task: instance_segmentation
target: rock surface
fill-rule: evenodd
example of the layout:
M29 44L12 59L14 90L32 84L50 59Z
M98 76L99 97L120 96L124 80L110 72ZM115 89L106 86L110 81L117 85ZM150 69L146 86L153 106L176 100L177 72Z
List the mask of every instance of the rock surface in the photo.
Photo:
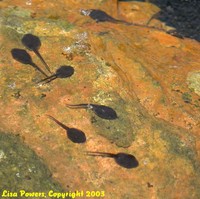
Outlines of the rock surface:
M119 19L140 24L144 24L159 9L152 4L139 2L119 3L115 0L81 1L70 0L30 1L9 0L0 2L0 87L0 131L5 132L11 132L20 136L24 141L48 166L54 179L61 184L64 190L95 191L105 191L105 198L118 198L122 199L147 198L171 199L176 198L200 198L200 167L199 163L200 157L199 151L200 147L200 77L199 56L200 44L194 40L174 37L162 31L150 28L111 23L97 23L89 17L80 14L80 9L100 9ZM71 78L62 79L58 78L48 84L36 84L45 77L29 65L25 65L13 59L10 51L14 48L25 49L21 42L22 37L28 32L39 37L42 44L39 50L53 72L62 65L71 65L75 71ZM116 164L113 159L87 156L85 151L95 151L115 153L123 152L133 154L139 162L139 166L133 169L125 169ZM66 104L79 104L82 103L89 103L106 105L113 108L118 114L118 120L105 120L98 117L90 110L66 108ZM51 115L68 127L80 129L86 134L87 140L86 144L74 144L67 139L65 130L50 120L46 115ZM32 58L33 62L45 70L44 66L33 52L26 49ZM155 26L169 28L157 20Z
M59 184L52 180L50 171L48 169L32 150L23 144L18 135L12 135L8 133L4 133L0 132L0 169L1 189L1 197L3 190L8 190L4 192L4 197L0 198L4 198L10 192L18 192L18 198L24 197L28 194L34 190L41 193L41 196L53 189L57 192L61 192L63 191ZM12 198L11 196L6 198Z

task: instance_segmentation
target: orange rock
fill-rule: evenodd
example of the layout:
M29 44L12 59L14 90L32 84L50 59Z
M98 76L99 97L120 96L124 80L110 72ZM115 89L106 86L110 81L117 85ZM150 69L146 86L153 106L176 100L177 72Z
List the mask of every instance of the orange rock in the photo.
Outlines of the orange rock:
M3 3L1 14L0 51L1 58L0 77L1 88L0 93L0 125L2 131L18 133L31 148L35 150L38 156L42 157L50 169L54 178L62 185L64 189L89 191L88 190L105 191L105 198L200 198L199 187L200 183L199 172L199 122L200 108L198 80L200 58L199 57L200 46L198 42L186 38L180 39L151 28L109 23L97 23L89 17L80 15L80 8L92 8L104 10L114 17L142 24L154 13L159 9L149 4L144 4L139 2L119 3L119 15L117 15L117 1L60 1L32 1L32 5L26 5L26 1L9 0ZM36 34L40 39L42 44L40 51L53 72L62 65L69 65L73 67L75 72L70 78L56 79L49 84L43 85L36 84L43 76L32 68L13 60L10 51L14 48L24 48L21 42L22 35L28 33ZM85 151L93 151L115 153L123 152L133 154L139 162L139 167L129 170L122 168L111 159L85 156ZM117 120L109 121L98 118L91 111L68 109L64 106L67 104L91 103L106 105L114 109L119 117ZM46 114L52 115L65 124L83 131L88 139L84 145L75 145L67 140L63 130L46 118ZM28 51L35 63L43 69L42 64L38 58ZM158 26L162 26L161 22L155 20ZM33 18L31 13L36 13Z

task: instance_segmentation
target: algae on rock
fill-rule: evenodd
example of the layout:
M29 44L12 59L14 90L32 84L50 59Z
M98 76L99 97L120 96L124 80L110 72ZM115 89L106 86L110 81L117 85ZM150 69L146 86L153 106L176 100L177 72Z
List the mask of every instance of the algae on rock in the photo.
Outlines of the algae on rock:
M1 132L0 135L0 179L2 179L0 185L0 190L7 190L17 192L21 189L25 190L29 192L34 192L39 191L48 193L51 190L58 191L62 191L61 187L56 181L51 178L51 174L48 168L36 154L27 146L22 142L19 136L13 135L6 133Z
M107 120L99 118L93 115L91 120L92 120L93 125L96 127L97 131L98 134L103 136L105 137L115 144L120 147L129 147L132 143L134 140L135 135L138 128L137 124L132 122L130 119L126 110L128 105L125 102L116 92L112 92L108 93L100 92L100 94L97 93L97 95L93 97L95 102L96 101L100 104L105 104L112 107L117 112L118 118L114 120Z
M193 90L194 90L195 93L200 96L200 72L192 72L191 74L190 72L187 78L188 87Z
M0 16L1 20L0 23L2 27L8 28L17 32L15 33L24 34L32 32L30 33L36 34L39 36L47 36L45 35L52 36L56 36L59 34L58 33L62 35L66 35L67 32L73 28L72 24L66 21L59 19L60 20L44 18L39 18L35 19L31 17L31 12L28 10L17 7L10 7L0 12Z

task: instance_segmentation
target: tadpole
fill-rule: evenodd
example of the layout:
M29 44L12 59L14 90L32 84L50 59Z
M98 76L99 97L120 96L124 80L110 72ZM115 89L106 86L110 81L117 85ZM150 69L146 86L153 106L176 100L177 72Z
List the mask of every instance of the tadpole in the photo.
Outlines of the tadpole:
M130 21L130 23L123 20L116 19L109 15L104 11L96 9L81 9L80 12L82 15L87 16L88 16L94 20L98 23L99 22L109 22L119 24L123 24L127 25L136 26L140 27L153 29L158 30L164 32L173 36L175 36L182 39L183 37L182 35L177 33L177 32L173 30L174 31L166 31L165 29L153 26L148 26L151 20L157 17L158 14L155 14L157 15L151 17L146 24L142 24L132 23Z
M22 41L21 39L23 45L29 50L34 52L45 66L47 70L51 73L50 69L48 65L43 58L39 52L39 48L41 47L41 43L39 37L36 36L31 34L25 34L22 39Z
M86 138L85 133L78 129L74 128L70 128L63 124L53 117L49 115L47 115L47 117L54 121L56 123L64 129L66 130L67 137L73 142L76 143L81 144L79 143L84 143L86 142Z
M48 77L45 72L41 69L33 62L31 57L26 51L26 50L15 48L11 50L12 57L16 60L21 63L30 65L40 72L41 73L47 77Z
M75 109L80 108L89 109L93 111L96 115L103 119L112 120L117 119L118 117L116 111L110 107L102 105L92 104L81 104L73 105L67 104L65 105L69 108L73 108Z
M98 23L99 22L105 22L118 23L122 23L128 25L132 24L125 21L116 19L109 15L105 12L101 10L94 9L90 9L86 10L87 9L81 9L81 11L80 11L82 15L89 16Z
M139 166L139 163L137 159L133 155L125 153L117 153L117 154L101 152L95 152L87 151L87 153L86 154L90 156L99 156L103 157L114 158L115 162L119 165L123 167L128 169L135 168Z
M65 65L60 67L56 70L55 74L52 75L38 82L39 83L43 82L48 83L56 79L57 78L66 78L72 76L74 73L74 68L71 66L65 66Z

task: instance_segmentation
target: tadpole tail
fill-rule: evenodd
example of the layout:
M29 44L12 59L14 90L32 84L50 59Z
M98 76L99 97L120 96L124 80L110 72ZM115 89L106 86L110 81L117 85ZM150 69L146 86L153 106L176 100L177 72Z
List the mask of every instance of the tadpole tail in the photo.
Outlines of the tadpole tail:
M48 65L45 61L41 55L38 50L34 50L34 53L38 56L41 61L45 66L49 73L52 74L52 73Z
M52 81L57 78L56 74L54 77L45 82L45 84L46 84Z
M165 32L167 31L162 28L157 27L153 26L149 26L146 24L142 24L132 23L131 25L140 27L152 29L157 30L164 32ZM148 23L148 22L147 21L147 23Z
M150 22L154 17L151 19L150 18L146 24L140 24L129 22L125 22L127 21L115 19L115 22L118 23L127 25L132 26L130 25L140 27L153 29L162 31L166 31L164 29L152 26L148 26L148 25Z
M41 73L45 76L48 77L48 75L41 69L34 63L30 63L31 67L32 66Z
M77 105L66 104L67 107L73 109L84 108L88 108L88 104L75 104Z
M57 78L56 74L53 75L49 76L47 76L47 77L43 79L38 82L39 83L43 82L48 83L52 81ZM49 80L46 82L44 81Z
M57 124L66 130L67 130L70 128L60 122L52 116L47 114L46 116L50 119L52 120Z
M116 23L118 23L128 25L134 25L130 22L127 22L123 20L121 20L115 19Z
M113 158L117 155L110 153L102 152L98 152L86 151L86 155L93 156L98 156L105 157L109 157Z
M47 117L52 120L56 122L57 123L58 122L59 124L58 120L56 120L53 116L46 114Z
M147 27L149 25L152 20L157 18L158 16L159 18L160 12L156 12L158 13L153 14L146 23Z

